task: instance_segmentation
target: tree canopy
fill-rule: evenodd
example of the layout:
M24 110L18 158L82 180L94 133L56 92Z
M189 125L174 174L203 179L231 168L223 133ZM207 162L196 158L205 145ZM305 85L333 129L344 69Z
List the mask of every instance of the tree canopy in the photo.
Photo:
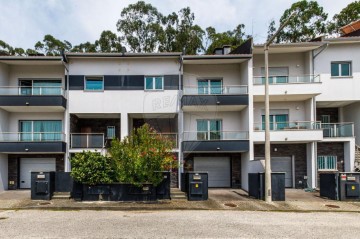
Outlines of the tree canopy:
M357 20L360 19L360 1L354 1L341 10L340 13L333 15L335 16L331 19L333 20L328 23L328 29L329 33L340 33L340 28L351 23L352 22Z

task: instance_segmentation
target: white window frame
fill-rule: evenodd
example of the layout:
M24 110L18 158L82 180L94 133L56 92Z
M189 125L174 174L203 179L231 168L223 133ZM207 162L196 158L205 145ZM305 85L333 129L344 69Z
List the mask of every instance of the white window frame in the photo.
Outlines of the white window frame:
M352 62L350 61L332 61L330 65L330 73L331 77L335 78L339 77L339 78L343 77L344 78L348 77L352 77ZM342 71L341 64L345 64L345 63L349 64L349 75L341 75ZM337 76L333 76L331 70L331 65L334 64L338 64L339 75Z
M103 92L104 90L104 77L102 76L85 76L84 79L84 91L91 92ZM102 89L100 90L96 90L86 89L86 85L88 78L89 80L93 79L95 80L97 79L102 81Z
M145 76L144 79L144 90L147 91L164 91L164 76L163 76L157 75L159 76ZM152 89L146 89L146 79L148 78L152 78L153 80L153 84ZM156 84L156 80L155 79L157 78L161 78L162 80L162 89L157 89L155 88Z
M319 155L317 158L317 167L318 171L337 171L337 156L333 155ZM335 168L329 168L328 164L328 160L332 159L330 158L334 158L335 160ZM321 169L319 167L319 160L322 156L324 160L325 167Z

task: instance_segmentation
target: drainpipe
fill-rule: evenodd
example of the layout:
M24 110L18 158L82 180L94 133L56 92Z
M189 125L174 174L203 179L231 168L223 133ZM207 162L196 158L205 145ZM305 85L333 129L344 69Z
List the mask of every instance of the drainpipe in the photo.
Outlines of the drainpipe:
M184 166L183 159L182 145L183 135L183 126L184 128L183 121L183 113L181 105L181 101L183 93L183 86L182 82L183 70L183 53L179 58L179 84L178 103L178 113L179 111L178 118L178 140L177 138L179 152L178 153L178 186L180 189L181 183L181 174L183 171L183 164Z
M65 53L62 53L63 59L62 57L62 62L64 67L66 71L66 75L65 84L64 94L66 99L66 109L64 114L65 124L65 128L67 131L66 133L65 131L66 151L64 161L65 172L69 172L71 167L70 166L70 156L69 151L70 145L70 125L69 106L69 96L68 92L69 88L69 68L68 61L66 58L66 57Z

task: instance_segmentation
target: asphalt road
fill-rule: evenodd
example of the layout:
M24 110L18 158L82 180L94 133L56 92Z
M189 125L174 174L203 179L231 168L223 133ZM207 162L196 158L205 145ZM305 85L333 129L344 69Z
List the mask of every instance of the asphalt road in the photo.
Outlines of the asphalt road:
M0 238L328 238L357 238L360 234L360 213L301 213L267 212L221 211L135 211L131 212L111 211L55 211L21 210L19 211L0 211Z

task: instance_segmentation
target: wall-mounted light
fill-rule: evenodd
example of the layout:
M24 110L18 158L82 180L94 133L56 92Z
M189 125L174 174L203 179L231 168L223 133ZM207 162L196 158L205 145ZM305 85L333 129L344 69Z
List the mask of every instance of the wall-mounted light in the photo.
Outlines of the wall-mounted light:
M298 106L297 105L296 110L299 110L301 108Z
M276 152L279 150L276 148L273 149L275 153Z
M29 102L24 103L28 106L29 104Z
M220 147L217 147L217 151L221 150L220 149Z
M25 151L28 152L30 150L27 148L25 148Z

